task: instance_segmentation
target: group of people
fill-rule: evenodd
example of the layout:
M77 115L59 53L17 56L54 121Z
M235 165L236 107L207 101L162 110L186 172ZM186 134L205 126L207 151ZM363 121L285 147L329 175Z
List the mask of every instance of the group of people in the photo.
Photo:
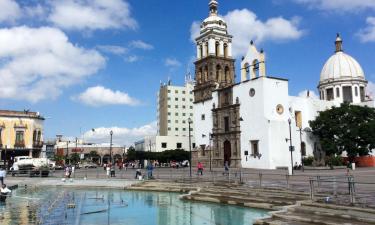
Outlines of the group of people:
M106 173L108 178L111 177L116 177L115 174L115 166L111 164L108 164L104 166L104 170L106 170Z
M74 174L75 170L75 166L70 165L66 165L64 169L65 177L66 178L71 178L72 174Z

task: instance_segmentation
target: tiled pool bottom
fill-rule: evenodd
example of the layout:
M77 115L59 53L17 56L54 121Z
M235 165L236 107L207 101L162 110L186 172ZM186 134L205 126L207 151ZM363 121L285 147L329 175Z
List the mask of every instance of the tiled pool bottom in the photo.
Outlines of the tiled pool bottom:
M78 225L103 225L107 224L120 225L211 225L236 225L251 224L254 220L267 215L268 211L226 205L192 202L179 200L178 194L172 193L146 192L140 192L119 190L99 189L36 188L38 189L31 188L27 189L21 188L13 192L13 197L7 199L6 205L0 205L0 225L10 224L14 225L25 224Z

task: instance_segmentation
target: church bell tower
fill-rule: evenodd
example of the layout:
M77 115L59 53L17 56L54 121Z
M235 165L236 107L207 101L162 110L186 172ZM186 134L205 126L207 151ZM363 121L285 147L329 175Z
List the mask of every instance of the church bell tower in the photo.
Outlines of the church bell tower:
M232 56L232 36L227 33L227 25L223 18L218 15L218 2L214 0L209 1L209 17L203 21L200 27L200 35L196 38L197 54L197 59L195 63L195 79L196 83L194 91L195 102L203 102L212 98L212 91L216 89L228 87L235 83L235 72L234 63L235 61Z

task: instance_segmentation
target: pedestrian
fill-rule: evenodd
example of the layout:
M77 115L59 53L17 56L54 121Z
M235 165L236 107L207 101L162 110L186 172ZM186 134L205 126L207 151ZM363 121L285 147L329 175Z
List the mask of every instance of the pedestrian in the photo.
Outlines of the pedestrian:
M106 165L106 174L109 179L110 176L110 171L111 169L109 165L110 164Z
M4 179L6 176L6 172L3 167L0 167L0 177L1 185L5 184L4 183Z
M148 175L148 179L152 179L153 177L153 168L154 170L152 163L148 163L147 167Z
M70 178L69 167L67 164L65 167L65 178Z
M138 169L136 171L135 179L138 179L141 175L141 171L142 170Z
M7 197L11 192L11 190L7 188L6 184L2 184L1 188L0 189L0 200L1 202L5 202L5 201Z
M198 162L197 167L197 172L198 176L200 172L200 175L203 175L203 164L200 162Z
M227 175L229 175L229 165L228 161L225 161L224 166L224 173Z

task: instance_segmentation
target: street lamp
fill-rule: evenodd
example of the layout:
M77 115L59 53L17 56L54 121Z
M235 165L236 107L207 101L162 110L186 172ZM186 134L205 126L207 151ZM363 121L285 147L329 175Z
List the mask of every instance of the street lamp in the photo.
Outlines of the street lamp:
M190 177L192 177L192 165L191 167L192 162L192 158L191 145L191 125L192 121L191 118L188 118L188 122L189 136L189 143L190 159L189 165L190 167Z
M113 164L112 157L112 140L113 132L111 129L110 134L110 160L111 164Z
M69 162L68 158L69 156L69 142L71 142L67 140L66 143L66 159L65 160L67 165L67 162Z
M289 140L290 146L289 145L289 150L291 154L291 171L292 175L294 174L293 165L293 147L292 142L291 127L291 120L289 117L288 121L289 127L289 138L290 139L285 139L288 141Z
M210 149L210 156L209 154L210 158L210 172L212 172L212 153L213 149L212 144L213 134L209 133L209 137Z

